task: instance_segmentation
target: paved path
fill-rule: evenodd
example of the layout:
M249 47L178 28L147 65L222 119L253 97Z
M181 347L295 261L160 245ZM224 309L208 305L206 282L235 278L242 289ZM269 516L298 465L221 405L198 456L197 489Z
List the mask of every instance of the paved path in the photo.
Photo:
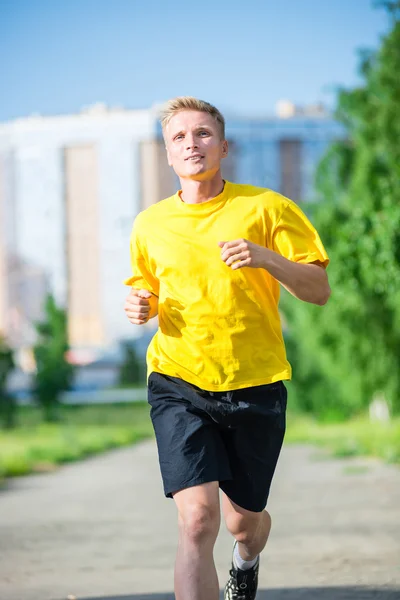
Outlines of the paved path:
M174 502L163 498L154 442L150 441L136 447L119 450L73 465L63 466L58 472L16 479L0 492L0 600L62 600L72 595L81 600L172 600L172 569L176 539L176 519ZM263 556L258 600L392 600L400 598L400 469L367 460L338 461L329 459L313 448L288 446L282 454L270 501L274 524L269 544ZM222 586L225 582L231 554L231 539L222 526L216 549L216 562Z

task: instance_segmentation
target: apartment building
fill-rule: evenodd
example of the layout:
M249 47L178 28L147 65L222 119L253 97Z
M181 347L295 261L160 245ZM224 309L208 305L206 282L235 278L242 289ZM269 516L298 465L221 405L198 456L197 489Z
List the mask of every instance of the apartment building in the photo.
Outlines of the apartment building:
M178 186L177 178L167 164L156 107L144 110L111 109L103 105L95 105L78 114L48 117L33 116L0 124L0 329L17 349L30 346L35 338L34 322L41 318L45 294L50 290L60 305L65 306L68 312L70 344L76 350L102 349L137 332L128 324L122 309L126 290L121 282L129 273L129 236L135 215L150 205L174 193ZM318 110L307 114L286 103L282 113L268 119L252 119L227 116L227 135L230 145L230 155L224 163L224 178L272 188L299 202L315 200L313 179L317 163L331 141L344 135L343 129L326 114Z

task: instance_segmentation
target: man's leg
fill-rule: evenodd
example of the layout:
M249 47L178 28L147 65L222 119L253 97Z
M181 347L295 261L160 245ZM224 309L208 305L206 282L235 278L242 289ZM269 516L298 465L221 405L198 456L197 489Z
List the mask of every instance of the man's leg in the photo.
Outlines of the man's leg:
M267 542L271 527L271 518L269 514L266 510L259 512L253 512L242 508L236 504L224 493L223 496L223 511L226 524L228 530L238 542L238 546L239 554L244 561L250 561L256 558L264 548Z
M173 494L179 512L179 536L175 570L175 590L176 600L218 600L219 596L218 580L213 557L213 549L218 534L220 523L219 485L216 480L209 483L199 485L182 490Z
M255 600L258 586L259 556L267 541L271 525L270 515L266 511L254 512L245 509L236 504L224 494L223 503L223 510L227 528L236 540L232 560L232 566L230 570L230 576L224 590L224 600L237 600L240 596L241 600Z

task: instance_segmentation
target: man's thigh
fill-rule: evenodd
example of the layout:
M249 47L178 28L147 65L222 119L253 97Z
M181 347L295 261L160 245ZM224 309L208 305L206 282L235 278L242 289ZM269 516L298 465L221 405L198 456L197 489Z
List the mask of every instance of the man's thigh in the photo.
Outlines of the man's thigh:
M223 434L223 441L229 457L232 476L230 480L222 481L220 487L227 496L233 503L250 512L257 513L262 512L266 505L272 480L280 453L284 438L286 422L285 418L286 410L286 389L282 381L276 383L238 390L234 398L236 404L243 407L237 415L237 422Z
M227 453L218 426L208 414L200 408L202 397L192 398L196 389L180 380L156 373L152 373L149 378L148 387L148 400L151 407L151 416L156 436L160 466L163 482L165 495L170 498L177 492L207 483L219 481L231 477Z

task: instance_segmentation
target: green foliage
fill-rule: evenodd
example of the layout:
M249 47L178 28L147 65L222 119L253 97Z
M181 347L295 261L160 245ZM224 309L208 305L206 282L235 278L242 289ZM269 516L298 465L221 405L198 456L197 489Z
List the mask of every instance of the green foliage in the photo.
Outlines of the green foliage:
M389 2L392 24L377 53L363 53L361 65L363 86L349 91L343 90L339 92L337 116L347 126L348 140L334 144L320 164L317 180L318 192L324 199L311 216L328 250L331 260L328 271L333 296L324 308L306 305L284 297L282 304L288 322L292 324L287 342L289 355L295 370L296 392L298 404L322 418L327 414L345 416L356 413L368 405L375 393L382 391L393 412L400 410L400 93L400 2Z
M34 348L34 353L36 364L35 387L35 396L43 411L45 420L50 422L58 419L59 396L62 391L69 389L73 375L73 367L66 361L66 353L68 349L68 339L66 314L64 310L57 307L53 297L49 295L46 301L45 307L46 321L35 324L39 338Z
M344 423L336 423L322 424L311 418L298 415L294 418L289 413L287 434L285 438L285 443L312 443L327 449L338 457L361 456L372 456L380 458L386 462L395 463L400 463L400 420L397 416L388 423L371 423L364 417L352 419Z
M6 340L0 334L0 416L5 428L12 428L15 426L16 416L16 404L14 399L7 393L6 388L8 378L15 366L14 363L13 354L11 349L6 342Z
M38 407L21 407L19 425L14 431L0 433L0 478L21 475L33 472L53 470L56 465L81 459L84 457L116 447L129 445L154 435L147 402L137 402L130 404L75 406L60 406L61 422L55 423L41 423Z
M146 380L146 368L145 361L140 358L133 344L126 341L123 346L124 357L123 362L120 368L119 379L120 385L125 386L130 385L145 384Z

